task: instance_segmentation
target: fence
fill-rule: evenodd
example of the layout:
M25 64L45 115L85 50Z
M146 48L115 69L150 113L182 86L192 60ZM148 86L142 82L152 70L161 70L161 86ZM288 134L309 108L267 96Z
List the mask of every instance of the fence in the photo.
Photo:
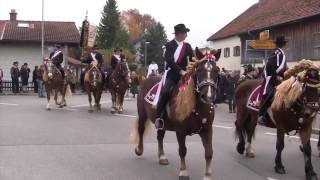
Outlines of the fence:
M3 81L2 82L0 86L0 88L2 84L2 91L12 91L12 81L5 80ZM27 90L29 91L33 91L34 90L34 86L33 82L28 82ZM21 92L22 89L22 83L23 82L19 81L19 88Z

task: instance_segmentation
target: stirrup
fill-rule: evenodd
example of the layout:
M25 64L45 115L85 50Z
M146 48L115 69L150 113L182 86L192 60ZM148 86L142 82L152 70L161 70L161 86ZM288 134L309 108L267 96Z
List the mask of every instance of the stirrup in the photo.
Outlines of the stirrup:
M164 130L164 120L161 118L156 118L155 122L155 126L157 130Z

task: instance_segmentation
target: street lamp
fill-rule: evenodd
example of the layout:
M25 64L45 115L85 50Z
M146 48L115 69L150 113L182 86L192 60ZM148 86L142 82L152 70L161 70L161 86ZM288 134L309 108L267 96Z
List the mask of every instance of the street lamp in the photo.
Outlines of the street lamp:
M147 68L147 44L150 44L150 42L146 41L145 44L145 54L144 52L145 58L145 68Z

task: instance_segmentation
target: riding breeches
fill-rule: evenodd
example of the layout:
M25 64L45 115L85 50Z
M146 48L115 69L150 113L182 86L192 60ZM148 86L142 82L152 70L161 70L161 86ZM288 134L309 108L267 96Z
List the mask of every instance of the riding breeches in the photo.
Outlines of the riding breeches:
M265 95L263 97L262 102L262 106L260 108L259 112L259 116L263 116L266 115L268 109L271 105L272 103L272 99L274 95L275 91L275 87L272 87L270 84L268 88L267 86L267 91Z

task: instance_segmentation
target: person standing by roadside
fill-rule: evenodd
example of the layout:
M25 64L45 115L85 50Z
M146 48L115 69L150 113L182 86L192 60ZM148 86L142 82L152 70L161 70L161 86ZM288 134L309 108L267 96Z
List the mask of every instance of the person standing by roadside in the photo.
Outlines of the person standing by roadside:
M33 71L32 81L34 85L34 93L37 93L38 91L37 77L37 73L39 69L38 70L38 66L35 66L34 70Z
M25 93L27 93L28 89L27 91L28 83L29 75L31 71L30 70L27 63L24 63L20 70L21 77L22 87L22 91Z
M236 104L235 103L234 94L238 79L237 80L236 74L233 70L232 72L228 73L226 77L227 81L227 83L225 91L226 97L228 101L229 109L229 113L235 113L236 109L235 111Z
M13 61L13 66L12 66L10 71L12 82L12 92L15 94L19 93L19 81L20 73L18 65L18 63L16 60L14 63Z
M3 92L2 87L3 71L1 67L0 65L0 93L2 93Z
M37 84L38 88L38 97L40 98L45 97L43 91L44 93L44 88L43 75L45 67L44 65L41 65L39 69L37 70L36 79Z

